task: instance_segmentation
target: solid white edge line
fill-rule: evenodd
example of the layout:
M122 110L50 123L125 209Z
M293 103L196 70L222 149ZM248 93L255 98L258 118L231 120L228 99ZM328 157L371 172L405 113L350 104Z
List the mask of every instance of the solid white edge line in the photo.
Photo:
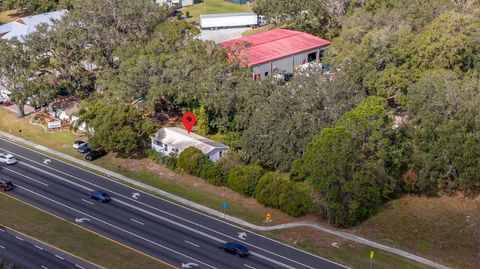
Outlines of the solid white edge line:
M58 259L64 260L64 258L56 254L55 253L55 257L60 258Z
M100 174L101 172L95 173L84 168L79 164L74 165L64 161L56 157L53 157L46 154L8 140L0 137L0 139L15 146L37 153L37 154L51 158L75 169L79 169L92 175L103 178L111 182L118 184L135 191L140 192L153 198L161 200L170 204L174 205L203 216L241 230L245 230L247 228L233 224L199 211L161 197L133 187L123 183L119 179L115 180L112 179ZM348 269L352 269L352 268L327 259L301 249L291 246L287 244L249 230L247 231L257 236L278 244L280 244L293 250L301 252L310 256L336 265ZM188 220L182 218L167 212L149 206L139 201L123 195L119 195L125 198L170 215L203 228L224 236L228 238L236 240L236 238L223 234L222 233ZM308 268L312 268L301 263L290 259L279 254L274 253L260 247L245 242L245 244L266 252L270 254L298 264ZM85 182L82 180L72 175L63 172L33 160L26 158L32 162L39 164L45 167ZM95 186L95 184L88 182L85 183Z
M29 180L36 182L40 184L48 187L49 185L45 183L38 180L32 178L26 175L20 173L16 171L5 167L4 169L18 175L20 175L24 177Z
M167 247L160 244L149 239L136 234L120 227L90 215L86 213L74 208L67 205L45 196L29 189L21 186L17 184L17 187L34 194L45 199L62 206L66 208L79 213L96 220L106 225L114 228L123 232L127 234L129 234L140 239L165 249L184 257L192 260L214 269L219 269L206 263L200 261L187 255Z

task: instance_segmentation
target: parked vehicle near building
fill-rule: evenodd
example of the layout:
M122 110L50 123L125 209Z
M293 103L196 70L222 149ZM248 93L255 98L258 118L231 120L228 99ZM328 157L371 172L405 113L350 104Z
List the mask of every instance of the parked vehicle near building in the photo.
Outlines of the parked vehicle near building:
M208 29L212 30L224 28L243 27L253 27L253 28L264 25L266 23L263 16L259 16L254 13L229 13L225 14L206 14L200 15L200 29Z

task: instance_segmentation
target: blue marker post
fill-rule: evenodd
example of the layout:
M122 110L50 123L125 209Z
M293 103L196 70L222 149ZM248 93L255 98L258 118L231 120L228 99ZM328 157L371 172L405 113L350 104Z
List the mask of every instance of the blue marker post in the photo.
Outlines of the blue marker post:
M222 204L222 207L224 215L224 220L225 218L225 216L226 210L228 206L227 202L225 200Z

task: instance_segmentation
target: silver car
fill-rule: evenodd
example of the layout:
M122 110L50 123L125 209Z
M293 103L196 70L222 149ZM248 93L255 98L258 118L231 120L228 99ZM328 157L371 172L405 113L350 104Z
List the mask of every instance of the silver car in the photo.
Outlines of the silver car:
M2 153L4 154L0 154L0 163L3 163L11 165L11 164L15 164L17 161L13 155L8 153Z

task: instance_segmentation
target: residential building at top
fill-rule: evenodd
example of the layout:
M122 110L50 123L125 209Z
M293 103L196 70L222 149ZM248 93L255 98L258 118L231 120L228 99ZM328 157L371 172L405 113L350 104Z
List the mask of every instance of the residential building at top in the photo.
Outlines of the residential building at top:
M46 13L30 16L20 18L12 22L0 25L0 38L7 40L17 37L20 41L27 35L36 31L37 27L42 24L51 25L55 20L59 20L68 13L68 10L61 10L57 11Z
M218 160L228 152L229 147L227 146L191 132L189 133L184 129L176 127L162 127L151 140L151 145L152 149L167 156L178 157L182 151L189 147L194 147L198 149L209 158L209 160L214 162Z

